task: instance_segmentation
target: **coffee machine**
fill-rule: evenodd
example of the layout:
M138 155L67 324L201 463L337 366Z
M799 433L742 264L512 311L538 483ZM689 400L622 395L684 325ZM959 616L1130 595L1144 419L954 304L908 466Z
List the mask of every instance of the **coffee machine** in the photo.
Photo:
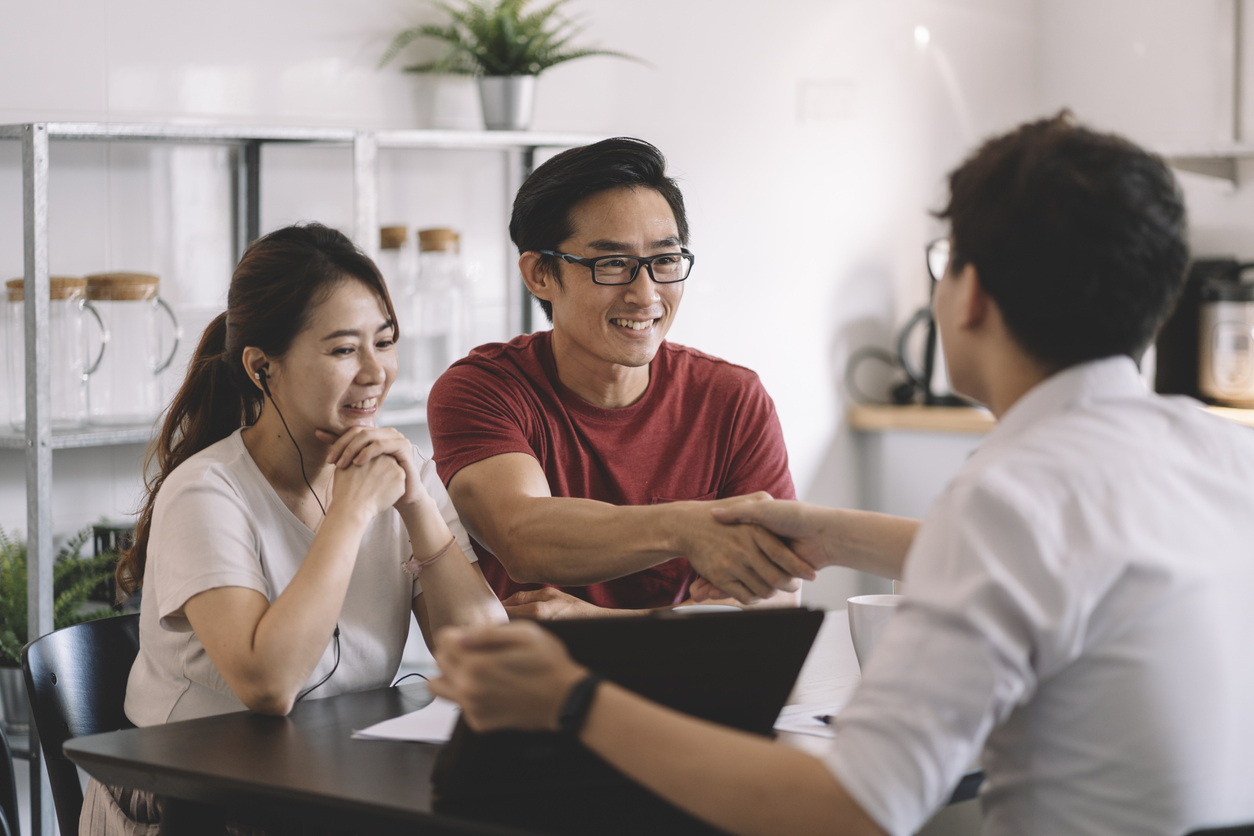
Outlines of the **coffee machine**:
M1182 394L1208 402L1236 406L1254 406L1254 282L1242 279L1254 270L1254 264L1243 264L1232 258L1196 259L1191 265L1180 301L1158 335L1155 389L1162 394Z
M1254 280L1244 280L1248 270L1254 270L1254 265L1243 265L1236 281L1213 279L1202 284L1200 297L1199 340L1199 388L1204 398L1228 406L1254 408Z

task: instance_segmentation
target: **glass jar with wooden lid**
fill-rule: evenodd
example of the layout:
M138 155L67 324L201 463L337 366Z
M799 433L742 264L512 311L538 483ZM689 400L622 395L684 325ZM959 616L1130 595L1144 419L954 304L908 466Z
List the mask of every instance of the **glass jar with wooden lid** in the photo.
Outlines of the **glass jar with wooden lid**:
M424 402L435 380L455 361L464 356L469 349L469 309L467 297L468 283L466 272L460 253L460 234L446 227L419 230L418 235L420 253L417 279L413 292L406 301L406 310L409 326L400 343L402 375L406 374L406 365L411 378L416 401Z
M55 276L50 278L50 293L48 330L50 386L50 418L52 427L59 430L76 429L85 425L88 415L88 379L100 367L108 341L108 334L98 312L86 299L86 280L82 278ZM26 408L25 397L27 340L24 308L25 296L24 279L17 278L6 281L5 349L7 373L8 416L12 426L19 431L25 427ZM98 340L89 338L87 316L93 317L97 324Z
M90 275L86 279L86 296L99 312L111 336L110 350L89 383L90 423L101 425L118 425L148 423L156 418L164 404L160 375L173 362L181 335L178 320L170 306L158 296L159 277L146 273L114 272Z

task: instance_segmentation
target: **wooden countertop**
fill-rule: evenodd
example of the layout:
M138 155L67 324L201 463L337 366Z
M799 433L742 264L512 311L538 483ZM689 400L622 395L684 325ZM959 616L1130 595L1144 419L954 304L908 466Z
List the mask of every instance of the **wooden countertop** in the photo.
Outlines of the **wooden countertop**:
M991 413L982 408L909 405L855 405L849 411L849 422L852 429L865 432L880 432L892 430L980 434L989 432L996 423ZM1247 409L1207 406L1206 411L1250 427L1254 427L1254 409Z

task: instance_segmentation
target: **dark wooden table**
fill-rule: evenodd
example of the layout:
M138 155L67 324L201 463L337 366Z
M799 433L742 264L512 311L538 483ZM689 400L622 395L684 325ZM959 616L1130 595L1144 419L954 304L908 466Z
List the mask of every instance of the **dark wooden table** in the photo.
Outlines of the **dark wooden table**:
M303 702L287 717L272 717L243 712L79 738L67 742L65 753L94 777L106 783L148 790L174 801L174 832L194 832L219 813L246 821L270 818L292 819L327 828L369 833L501 834L604 831L639 832L639 826L665 826L673 832L708 832L708 828L636 787L579 798L532 799L524 810L515 804L477 805L475 809L442 808L432 797L431 774L440 746L411 742L351 739L353 731L422 707L431 699L423 685L417 684Z
M351 739L353 731L422 707L431 699L424 685L416 684L299 703L288 717L272 717L243 712L73 739L65 744L66 755L102 782L151 791L170 800L167 833L194 833L224 814L244 821L270 816L363 833L498 834L545 833L713 833L711 829L636 786L590 793L570 793L459 809L432 799L431 775L440 746L410 742ZM858 670L849 639L845 611L830 613L795 688L793 702L818 702L856 679ZM827 741L798 735L780 735L783 743L820 753ZM953 800L974 796L979 772L970 774Z

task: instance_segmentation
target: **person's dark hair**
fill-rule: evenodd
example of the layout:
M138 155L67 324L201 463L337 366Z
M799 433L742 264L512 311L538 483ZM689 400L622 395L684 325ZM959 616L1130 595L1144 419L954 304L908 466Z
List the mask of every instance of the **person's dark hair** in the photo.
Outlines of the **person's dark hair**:
M1179 299L1188 260L1185 206L1174 178L1162 160L1120 137L1096 132L1079 125L1067 110L1054 117L1026 124L1007 134L989 140L950 175L950 203L936 215L951 222L953 248L951 270L974 264L983 288L996 302L1010 331L1027 353L1050 368L1058 369L1103 357L1126 355L1139 359Z
M681 245L687 245L689 231L682 195L674 179L667 176L665 158L657 148L643 140L619 137L561 152L537 168L522 185L515 198L509 232L520 254L545 249L554 250L574 233L570 217L571 210L582 200L592 195L618 187L645 187L654 189L668 202L675 219ZM560 282L556 258L543 255L538 265ZM544 300L537 300L551 323L553 306Z
M184 383L166 411L161 431L145 454L146 491L135 529L134 543L119 560L116 575L120 599L130 596L142 583L156 495L169 474L191 456L257 420L265 404L262 394L249 378L242 358L245 347L257 347L270 357L281 358L306 325L311 312L344 280L358 280L378 293L395 328L396 316L386 285L376 265L339 231L314 223L281 228L251 243L234 271L229 289L227 309L208 325L188 366Z

